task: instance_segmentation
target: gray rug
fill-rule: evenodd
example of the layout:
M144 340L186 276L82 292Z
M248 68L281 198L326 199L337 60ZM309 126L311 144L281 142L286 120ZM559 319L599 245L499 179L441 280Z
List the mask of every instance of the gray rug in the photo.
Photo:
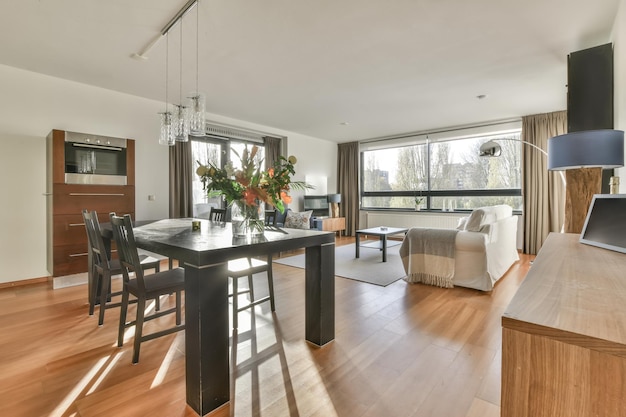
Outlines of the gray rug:
M398 252L400 245L392 247L387 249L387 262L382 263L382 252L378 249L363 247L360 250L360 258L355 259L355 248L354 244L337 246L335 252L335 275L338 276L381 286L386 286L406 276L401 259ZM272 262L300 268L304 268L305 262L305 254L288 257L275 259Z

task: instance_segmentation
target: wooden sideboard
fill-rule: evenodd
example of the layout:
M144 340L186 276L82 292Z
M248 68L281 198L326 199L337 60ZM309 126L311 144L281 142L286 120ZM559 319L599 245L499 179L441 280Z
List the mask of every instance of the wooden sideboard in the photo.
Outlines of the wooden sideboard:
M578 243L579 234L553 234L549 235L523 283L507 308L502 319L503 331L501 417L529 417L626 416L626 254L611 251Z
M329 217L329 218L315 218L315 226L318 230L327 231L331 231L338 232L341 237L341 231L345 231L346 225L346 221L345 217L337 217L333 218Z
M47 162L48 166L47 191L50 197L47 204L47 220L48 224L47 237L47 256L48 270L54 277L86 272L88 268L87 236L82 215L82 209L96 210L102 222L107 220L109 212L114 211L121 214L130 214L134 219L135 203L135 179L134 158L135 146L133 140L127 140L127 186L109 185L97 185L65 184L65 131L54 130L47 136Z

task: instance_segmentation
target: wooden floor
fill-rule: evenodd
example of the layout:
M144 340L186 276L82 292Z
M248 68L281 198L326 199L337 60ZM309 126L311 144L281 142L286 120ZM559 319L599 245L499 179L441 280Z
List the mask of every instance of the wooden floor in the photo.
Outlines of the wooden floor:
M254 315L240 313L240 330L231 338L231 403L211 416L301 416L331 417L366 416L371 417L394 416L499 417L501 337L501 315L528 271L530 256L522 256L491 293L460 288L444 289L419 284L410 285L401 280L384 288L342 278L336 278L336 340L323 348L315 348L304 341L304 271L274 263L277 312L271 315L268 306L258 306ZM139 365L131 365L132 343L115 348L118 309L106 310L105 325L98 328L96 317L87 315L86 285L52 291L50 283L0 289L0 416L160 416L175 417L196 415L185 403L184 358L184 339L182 333L143 343ZM340 238L337 243L351 243L354 239ZM161 304L170 305L174 299L164 298ZM255 289L260 292L265 280L260 280Z

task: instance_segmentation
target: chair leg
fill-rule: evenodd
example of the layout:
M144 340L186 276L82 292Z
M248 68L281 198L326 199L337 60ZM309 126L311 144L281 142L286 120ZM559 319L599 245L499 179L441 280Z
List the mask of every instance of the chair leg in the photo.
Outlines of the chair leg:
M155 300L155 311L160 311L160 297L156 297ZM158 263L156 263L154 268L155 272L156 273L160 272L160 262Z
M268 260L268 268L267 272L268 278L268 283L269 295L270 299L271 311L274 312L275 310L274 290L273 283L273 274L271 260L271 256Z
M237 329L238 327L238 278L232 278L233 296L233 329Z
M123 341L126 324L127 313L129 301L129 294L125 287L124 288L122 293L122 297L120 311L120 316L118 332L118 347L123 347Z
M249 275L248 276L248 280L249 296L250 302L254 302L255 299L254 292L253 275L251 274Z
M107 299L109 296L111 284L111 279L110 274L105 271L100 277L100 283L101 281L100 290L100 300L99 315L99 319L98 324L103 326L104 318L104 314L106 309Z
M91 275L91 279L89 287L90 292L89 297L89 314L90 316L94 315L95 306L97 295L97 289L99 286L98 274L92 270Z
M134 345L132 363L134 364L138 363L140 348L142 337L143 326L145 305L146 301L144 297L139 297L137 301L137 313L135 327Z
M181 292L177 290L176 295L176 325L180 325L182 323L182 319L181 310L182 310L181 305L182 307L181 298Z

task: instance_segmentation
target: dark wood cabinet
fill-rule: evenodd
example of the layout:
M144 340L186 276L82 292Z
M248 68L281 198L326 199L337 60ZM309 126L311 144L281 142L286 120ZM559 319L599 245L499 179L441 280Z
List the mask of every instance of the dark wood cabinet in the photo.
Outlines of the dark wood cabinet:
M87 272L87 238L82 215L82 209L94 210L98 212L101 221L107 221L108 214L113 211L119 214L130 214L134 219L135 205L134 140L127 140L127 185L122 186L112 185L97 185L65 184L65 163L64 159L65 131L53 130L47 137L48 178L47 191L51 200L48 205L48 268L54 277Z

